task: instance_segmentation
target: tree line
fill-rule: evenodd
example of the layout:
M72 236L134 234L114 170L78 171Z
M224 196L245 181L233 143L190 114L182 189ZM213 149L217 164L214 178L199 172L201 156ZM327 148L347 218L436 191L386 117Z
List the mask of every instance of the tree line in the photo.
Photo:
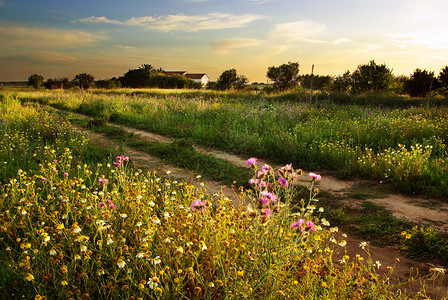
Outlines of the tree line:
M397 94L407 94L412 97L424 97L440 95L444 97L448 96L448 66L443 67L438 75L430 71L417 69L409 76L394 76L391 69L384 64L378 64L373 60L368 63L359 65L353 72L347 71L343 74L335 77L309 74L299 75L299 62L290 62L277 66L272 66L268 68L266 75L272 84L265 86L263 91L270 92L281 92L301 88L334 92L341 92L349 94L374 94L378 93ZM76 87L84 90L93 87L109 89L125 87L132 88L180 88L197 89L202 88L202 84L180 75L168 75L161 69L155 69L151 64L144 64L138 68L129 70L121 77L95 81L92 75L85 73L77 74L71 81L67 78L56 78L44 80L43 76L36 74L31 75L28 79L28 84L37 89L43 87L50 89L66 89ZM230 69L222 72L217 81L210 81L205 88L216 90L243 90L248 88L248 78L244 75L239 75L235 69Z

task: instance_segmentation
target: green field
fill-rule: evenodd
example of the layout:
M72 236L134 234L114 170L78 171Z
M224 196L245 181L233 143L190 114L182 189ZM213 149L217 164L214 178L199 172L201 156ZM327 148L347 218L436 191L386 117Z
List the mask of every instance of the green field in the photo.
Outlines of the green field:
M336 228L330 226L323 211L315 201L314 178L303 186L293 184L299 171L287 165L281 169L282 182L273 170L253 166L254 178L264 183L242 192L241 198L253 204L242 211L234 207L229 199L219 194L211 196L191 185L160 177L154 173L135 169L117 149L101 147L93 143L67 121L38 103L79 112L193 141L200 144L271 158L281 163L292 162L295 167L336 168L346 175L377 176L374 168L361 167L357 156L374 152L385 153L403 141L402 155L407 167L424 172L430 167L444 167L443 139L444 125L443 109L388 110L353 106L342 107L256 100L185 98L172 95L155 96L64 93L17 92L13 94L0 94L2 184L0 188L0 263L0 291L4 298L46 299L242 299L350 299L354 297L370 299L418 299L418 294L407 295L395 293L397 286L388 284L395 266L382 266L379 261L371 261L366 248L358 250L364 257L332 256L339 249L344 249L345 241L334 236ZM403 134L399 135L397 127L405 124L413 119L415 142L404 143ZM388 123L390 138L382 140L367 127ZM434 268L427 278L439 276L444 270ZM415 177L407 176L403 183L414 181ZM367 151L361 142L368 144L372 150ZM423 148L410 150L421 142ZM382 180L395 180L389 175ZM297 195L304 199L297 202Z

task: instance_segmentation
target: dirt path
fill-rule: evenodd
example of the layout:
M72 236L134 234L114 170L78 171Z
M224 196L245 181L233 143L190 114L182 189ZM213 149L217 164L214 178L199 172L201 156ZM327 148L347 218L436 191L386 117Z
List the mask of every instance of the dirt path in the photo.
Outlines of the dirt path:
M382 206L391 211L393 215L399 218L405 218L411 221L432 226L437 225L436 229L442 232L448 232L448 204L435 200L427 199L416 197L410 197L402 195L396 195L390 194L382 198L373 198L367 200L373 203ZM318 187L322 190L329 192L338 196L346 196L344 191L349 189L357 182L353 181L343 181L331 176L323 176L321 181L318 183ZM249 158L244 158L233 154L206 148L195 146L196 151L203 153L214 155L214 156L228 161L238 166L247 167L246 160ZM109 125L118 127L128 132L138 135L138 138L144 141L173 142L169 138L156 134L150 132L144 131L121 125L109 124ZM304 172L304 175L299 179L304 183L309 182L308 172ZM269 162L263 160L259 160L258 165L262 165ZM269 164L275 169L279 169L281 165L275 165ZM428 203L432 203L432 207L423 206Z

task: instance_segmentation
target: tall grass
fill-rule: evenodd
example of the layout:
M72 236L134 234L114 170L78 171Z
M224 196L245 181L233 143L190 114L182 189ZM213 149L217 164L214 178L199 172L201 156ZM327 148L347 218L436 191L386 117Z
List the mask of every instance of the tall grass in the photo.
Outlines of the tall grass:
M219 148L247 155L255 155L268 158L278 162L293 162L307 168L317 169L321 168L337 170L343 176L360 176L394 183L398 189L407 192L429 193L433 196L448 198L448 187L446 183L446 148L448 132L447 108L414 107L405 109L393 109L381 107L352 105L336 105L330 102L320 102L315 104L283 101L279 102L251 96L250 100L234 98L228 99L199 96L192 98L174 94L160 94L156 98L138 94L76 94L66 93L41 95L24 93L19 95L21 99L47 102L54 106L94 116L175 137L192 139L196 143ZM372 160L384 160L387 155L397 156L394 161L398 162L399 153L421 147L432 147L428 156L399 156L405 161L398 170L403 170L400 175L392 170L388 164L376 163Z

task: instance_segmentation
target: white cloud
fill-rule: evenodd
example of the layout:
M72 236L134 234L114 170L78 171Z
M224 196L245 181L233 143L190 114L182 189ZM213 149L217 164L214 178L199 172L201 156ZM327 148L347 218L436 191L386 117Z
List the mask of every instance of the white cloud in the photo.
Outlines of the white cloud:
M314 43L319 43L324 41L316 39L317 35L318 36L326 30L326 26L322 24L319 24L309 20L305 20L301 21L287 23L277 24L274 29L270 33L270 37L273 39L283 39L289 41L302 41Z
M70 30L47 28L40 28L16 26L2 26L0 29L0 44L2 48L15 48L19 47L28 48L40 47L53 48L67 48L84 46L108 39L105 36L84 31Z
M247 0L249 3L254 4L263 4L268 2L272 2L274 0Z
M164 31L182 31L193 32L203 30L235 28L241 27L247 24L260 19L264 17L250 14L237 15L221 13L210 13L208 14L190 16L182 14L161 16L157 17L146 16L142 17L134 17L124 21L114 20L103 17L90 17L78 20L81 22L86 23L93 23L112 24L132 26L140 26L149 29Z
M133 50L136 48L131 46L121 45L115 44L114 46L118 48L129 50Z
M250 38L229 38L231 39L227 39L217 40L213 42L212 43L212 47L213 51L219 54L226 54L235 49L252 47L257 46L258 46L263 43L263 41L258 39Z

